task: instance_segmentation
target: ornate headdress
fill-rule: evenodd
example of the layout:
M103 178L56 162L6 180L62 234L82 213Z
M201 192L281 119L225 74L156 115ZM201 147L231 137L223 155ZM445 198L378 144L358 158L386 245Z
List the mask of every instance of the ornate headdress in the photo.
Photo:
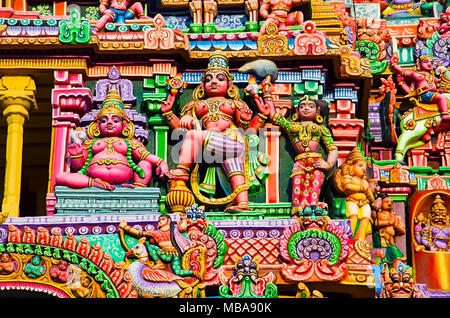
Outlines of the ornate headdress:
M364 157L359 149L360 148L354 147L347 156L346 160L344 161L348 164L352 164L359 161L364 161L365 163L365 159Z
M421 61L426 58L429 58L434 60L433 52L428 48L426 46L419 51L419 57L418 55L419 61Z
M114 89L110 89L103 102L102 107L99 112L97 116L99 118L100 118L106 114L116 114L122 118L126 120L127 116L124 110L124 106L120 96L118 92Z
M226 55L220 48L215 51L215 52L211 54L205 74L206 75L209 73L224 72L229 80L233 80L234 78L229 71L229 69L228 60Z
M431 212L433 212L437 209L443 209L447 210L444 200L443 201L440 195L436 195L436 196L432 204Z

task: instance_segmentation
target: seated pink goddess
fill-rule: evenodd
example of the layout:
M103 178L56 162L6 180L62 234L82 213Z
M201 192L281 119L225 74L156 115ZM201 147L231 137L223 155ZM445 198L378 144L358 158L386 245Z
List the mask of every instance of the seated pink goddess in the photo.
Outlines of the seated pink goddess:
M76 188L96 187L107 190L114 190L115 186L132 187L147 187L151 179L153 166L155 167L157 176L163 179L168 171L168 165L164 160L148 152L145 147L134 135L135 127L125 113L122 101L116 90L110 90L104 101L101 109L95 119L88 127L86 133L88 138L82 142L74 142L68 146L68 153L70 157L70 163L72 170L77 172L64 172L56 176L56 184Z

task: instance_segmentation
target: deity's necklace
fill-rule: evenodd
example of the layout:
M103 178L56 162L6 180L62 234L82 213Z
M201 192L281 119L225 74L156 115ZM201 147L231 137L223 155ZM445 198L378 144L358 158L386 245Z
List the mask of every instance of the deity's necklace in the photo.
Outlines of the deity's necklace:
M423 75L424 75L426 81L429 86L433 86L434 84L434 76L432 74L425 72L418 72Z
M113 143L121 139L117 137L113 137L109 138L106 138L102 140L108 144L106 148L106 154L110 154L117 153L114 148Z
M221 99L208 99L206 100L205 100L208 106L208 112L210 115L211 121L216 122L219 120L218 114L221 114L220 107L222 103L226 101L227 100Z

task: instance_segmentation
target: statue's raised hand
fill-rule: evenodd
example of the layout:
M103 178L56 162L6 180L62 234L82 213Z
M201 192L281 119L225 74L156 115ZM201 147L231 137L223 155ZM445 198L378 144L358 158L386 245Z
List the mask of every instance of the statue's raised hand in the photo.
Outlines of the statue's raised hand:
M161 109L162 113L166 113L172 110L174 102L174 99L169 97L171 97L170 95L167 100L163 100L161 103Z
M70 156L75 156L79 155L83 153L83 146L81 143L77 142L68 145L67 150Z

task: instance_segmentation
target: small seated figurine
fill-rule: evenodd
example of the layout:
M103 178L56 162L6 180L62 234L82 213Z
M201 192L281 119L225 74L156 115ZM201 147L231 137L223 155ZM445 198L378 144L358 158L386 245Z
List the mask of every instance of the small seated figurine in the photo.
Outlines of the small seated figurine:
M152 19L145 16L144 11L142 4L138 1L132 0L100 0L99 10L102 17L98 21L94 28L98 31L101 31L105 26L108 22L121 23L125 23L125 20L137 18L142 19Z
M346 213L351 222L352 231L356 240L360 239L365 241L367 234L371 232L371 224L372 220L371 215L371 205L375 200L374 196L367 178L366 173L367 166L364 158L358 148L354 148L348 155L345 162L337 169L334 178L335 184L338 190L345 194L346 198ZM358 228L358 220L360 224Z
M421 212L415 219L414 234L416 240L419 245L419 250L450 252L450 227L449 218L447 211L446 204L440 195L436 195L431 207L431 210L426 219Z
M53 265L50 270L50 277L51 277L53 281L60 283L67 283L71 275L71 273L69 270L69 265L65 260L61 261L57 264Z
M0 275L8 275L14 272L16 265L13 259L10 254L6 253L2 253L0 257Z
M92 296L93 290L93 285L94 283L91 277L85 275L81 277L81 279L71 283L70 287L72 292L76 297L81 298L87 298Z
M307 98L302 100L296 108L296 112L292 117L293 120L288 120L271 111L270 117L273 123L281 127L287 134L296 154L295 161L290 178L292 179L292 203L291 214L297 214L302 211L304 207L318 203L320 192L322 187L326 172L332 169L337 160L338 150L334 142L330 131L323 123L323 119L322 115L326 112L328 106L327 102L314 100ZM319 152L320 145L322 144L328 153L327 161L324 160Z
M88 138L83 143L75 142L67 146L72 169L78 173L63 172L56 176L56 184L76 188L96 187L107 190L114 190L116 185L120 185L124 187L146 187L151 180L153 167L156 167L156 174L162 179L168 171L167 163L160 158L149 153L141 142L134 137L134 124L130 121L125 112L119 94L114 90L110 90L103 103L102 108L97 115L96 120L89 125L86 133ZM134 182L129 184L130 180Z
M403 255L395 244L395 236L400 236L406 234L405 226L400 217L396 215L393 209L393 200L385 193L381 193L378 197L381 201L381 207L375 212L374 219L374 228L375 232L373 235L373 245L377 248L386 248L385 259L390 263L397 259L405 259Z
M36 255L31 258L29 262L25 265L24 272L28 277L33 278L37 278L41 276L45 273L46 267L41 257L37 255Z
M265 33L265 30L268 24L272 22L276 24L279 30L286 30L286 26L301 25L303 22L303 13L299 11L290 12L292 8L308 2L304 0L263 0L259 10L260 17L265 20L265 21L260 30L260 33Z

